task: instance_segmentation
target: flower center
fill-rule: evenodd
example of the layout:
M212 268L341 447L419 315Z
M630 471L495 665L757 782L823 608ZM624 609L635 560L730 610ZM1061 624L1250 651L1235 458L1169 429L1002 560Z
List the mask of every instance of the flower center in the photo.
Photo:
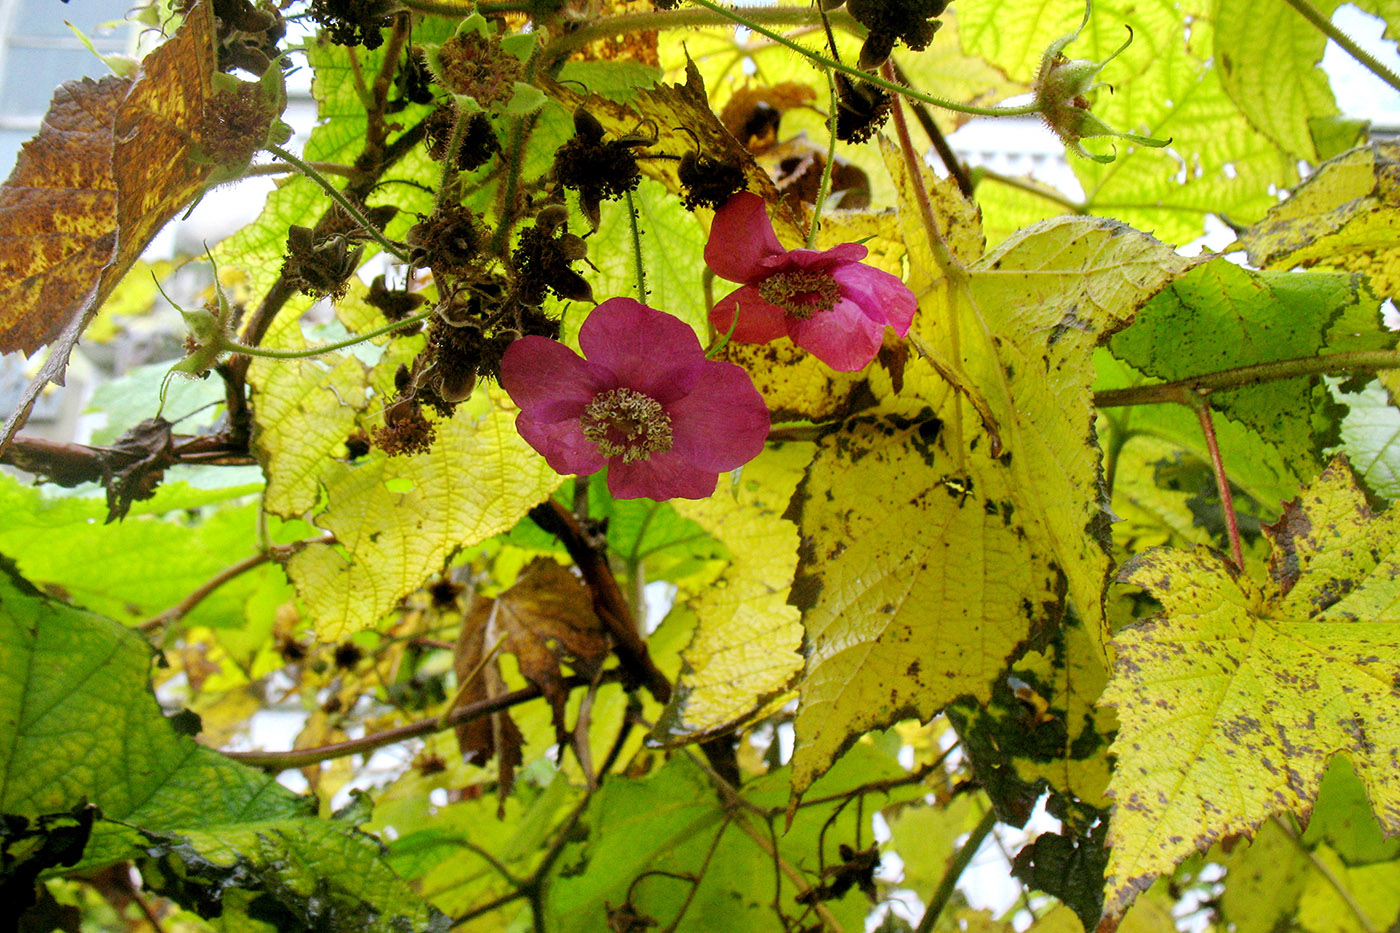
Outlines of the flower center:
M653 453L671 450L673 440L671 419L660 403L645 394L626 388L619 388L600 393L588 404L580 418L580 424L584 435L597 446L602 455L609 458L621 457L624 463L646 460Z
M758 285L759 293L764 300L785 310L788 315L805 320L818 313L832 310L840 298L840 287L829 272L801 270L791 270L778 273L766 279Z

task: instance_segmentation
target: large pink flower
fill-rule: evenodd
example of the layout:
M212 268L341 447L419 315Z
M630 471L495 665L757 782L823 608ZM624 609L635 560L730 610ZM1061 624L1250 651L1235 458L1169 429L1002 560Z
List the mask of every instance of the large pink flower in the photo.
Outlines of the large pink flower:
M721 335L733 331L731 339L744 343L764 343L785 336L836 370L855 371L869 364L879 351L886 325L902 336L908 333L917 304L914 294L895 276L862 263L868 249L852 242L821 251L805 249L785 250L778 241L761 197L747 192L735 195L716 213L705 252L706 263L718 276L744 285L717 303L711 313L711 323Z
M559 473L589 475L608 465L608 489L615 498L703 498L714 492L719 472L735 469L762 451L771 422L766 405L745 371L734 364L707 360L694 331L680 320L628 298L614 298L600 304L586 320L578 336L584 359L557 341L530 335L510 344L502 360L501 383L521 410L516 423L521 436Z

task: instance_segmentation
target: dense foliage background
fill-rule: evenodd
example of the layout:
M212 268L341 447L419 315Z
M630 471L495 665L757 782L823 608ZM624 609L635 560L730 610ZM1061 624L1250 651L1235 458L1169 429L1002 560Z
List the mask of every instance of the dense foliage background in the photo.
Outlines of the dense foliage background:
M1085 6L1077 0L849 1L838 8L617 0L197 1L140 13L167 39L139 63L112 59L113 76L64 84L0 196L0 351L49 352L26 401L60 378L77 339L101 340L159 305L151 278L211 283L184 310L187 355L106 386L94 403L107 422L86 445L26 436L27 405L8 419L0 459L39 482L0 473L0 897L18 930L1025 930L1390 930L1400 916L1400 694L1400 431L1395 334L1383 323L1400 280L1400 150L1338 110L1320 61L1336 3L1146 0ZM714 357L747 369L773 420L764 451L699 499L613 498L604 475L562 477L516 432L517 403L498 384L502 353L524 334L577 342L596 301L635 298L688 324ZM912 327L861 370L837 371L788 341L728 343L709 313L730 288L705 265L714 211L741 188L759 195L783 248L863 243L867 265L900 277L919 301ZM942 135L977 114L1042 116L1069 149L1080 193L956 164ZM177 265L140 259L152 235L212 187L258 173L280 177L255 222ZM285 69L309 69L319 118L303 148L287 150ZM1235 233L1222 254L1194 247L1210 221ZM1395 28L1400 9L1386 0L1358 4Z

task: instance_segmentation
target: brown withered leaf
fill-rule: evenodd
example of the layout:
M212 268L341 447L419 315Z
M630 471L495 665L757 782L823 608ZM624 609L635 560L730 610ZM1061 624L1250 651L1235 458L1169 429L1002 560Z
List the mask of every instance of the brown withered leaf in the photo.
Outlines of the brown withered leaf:
M783 112L794 108L814 105L816 93L809 85L793 82L783 82L773 86L761 85L747 85L734 93L726 103L720 114L720 120L728 131L751 152L760 153L778 143L778 123Z
M172 423L160 418L152 418L135 425L108 446L66 444L35 438L21 438L0 454L0 462L32 473L47 482L71 488L87 482L100 482L107 491L108 523L124 518L133 502L151 498L163 477L166 468L180 462L171 431Z
M516 583L494 600L478 599L465 619L457 646L456 667L459 684L476 675L460 698L461 703L482 700L505 692L491 655L503 651L515 655L522 676L540 688L551 708L557 741L563 746L571 741L565 718L568 692L560 664L565 662L577 673L591 677L599 671L608 653L608 643L588 589L571 571L549 558L537 558L524 569ZM500 753L502 794L508 791L509 776L519 762L520 735L507 712L462 723L456 730L463 755L476 754L474 761L481 764L494 753Z
M214 69L213 21L208 2L195 4L174 36L147 56L135 81L115 77L66 83L57 91L39 134L24 147L11 178L0 189L0 352L31 352L52 343L49 358L6 423L0 439L1 450L27 418L37 394L50 382L61 383L67 360L82 331L156 231L200 192L216 166L200 158L198 139Z

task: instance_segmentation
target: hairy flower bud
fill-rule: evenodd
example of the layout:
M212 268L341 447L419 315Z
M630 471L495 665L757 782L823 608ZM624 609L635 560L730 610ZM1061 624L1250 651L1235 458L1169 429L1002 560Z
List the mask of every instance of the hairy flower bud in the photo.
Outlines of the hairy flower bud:
M1071 60L1062 51L1078 37L1089 20L1092 4L1087 2L1085 16L1075 31L1054 41L1046 50L1033 85L1037 110L1046 122L1057 134L1068 149L1081 156L1103 163L1112 162L1115 155L1100 155L1089 152L1079 143L1084 137L1115 136L1152 147L1165 147L1170 141L1114 130L1090 112L1089 93L1101 87L1112 87L1096 79L1106 65L1128 48L1133 38L1131 28L1124 44L1102 62L1080 59Z

